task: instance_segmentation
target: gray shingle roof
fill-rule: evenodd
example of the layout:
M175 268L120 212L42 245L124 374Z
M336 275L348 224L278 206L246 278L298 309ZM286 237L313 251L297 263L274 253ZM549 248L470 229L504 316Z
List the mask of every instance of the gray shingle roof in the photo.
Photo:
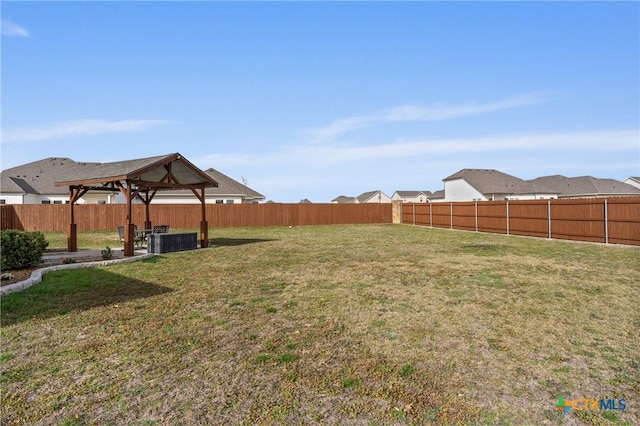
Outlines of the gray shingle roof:
M410 198L411 197L415 197L419 196L424 193L421 191L412 191L399 190L395 191L395 193L402 197L406 197Z
M613 195L625 195L636 196L640 195L640 189L628 184L612 179L608 179L596 178L591 176L567 177L560 175L553 175L538 178L528 181L536 185L541 185L551 188L557 192L559 196L566 197L594 196Z
M205 189L205 194L211 195L228 196L244 196L245 199L260 200L264 200L265 196L226 175L212 168L208 169L204 172L218 182L218 187L209 187ZM181 195L183 194L190 195L193 193L189 190L173 190L168 192L170 195Z
M365 203L372 198L380 194L381 196L382 192L383 191L377 190L373 191L366 192L356 197L359 203Z
M126 175L144 169L153 164L166 158L171 155L163 155L146 158L106 163L98 163L76 162L72 159L52 157L4 170L0 174L0 191L6 193L57 194L68 194L68 186L55 186L55 182L69 182L90 179L106 179ZM265 199L263 195L234 180L211 167L204 173L218 183L219 187L207 187L204 193L215 195L238 195L243 196L247 199L260 200ZM177 190L170 193L183 193L192 195L191 190ZM161 170L153 173L165 173Z
M444 199L445 197L445 191L443 190L439 190L435 191L431 194L430 199Z
M532 183L496 170L488 169L463 169L458 172L442 180L444 181L459 179L463 179L470 185L483 194L522 194L545 193L552 194L556 192L552 189L544 186L541 182L536 185Z
M0 191L9 193L14 192L36 194L68 194L68 188L64 187L56 187L53 183L63 180L76 173L80 173L86 168L94 167L97 163L78 163L68 158L51 157L44 159L29 163L4 170L0 173L1 177L0 182L1 187Z
M134 179L140 181L159 183L166 183L165 178L167 171L164 166L171 166L171 174L177 179L171 183L178 183L185 185L200 185L211 186L216 184L211 178L189 162L185 157L178 153L173 154L106 163L96 163L92 166L86 167L62 180L56 181L56 185L91 184L128 179Z
M105 163L93 163L93 167L86 167L66 177L66 179L57 182L78 181L92 179L107 179L125 175L137 170L144 168L166 157L166 155L145 158Z

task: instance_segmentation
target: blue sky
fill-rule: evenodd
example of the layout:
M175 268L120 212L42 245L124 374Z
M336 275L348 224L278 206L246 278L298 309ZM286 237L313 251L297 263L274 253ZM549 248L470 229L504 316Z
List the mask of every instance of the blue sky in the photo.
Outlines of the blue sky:
M75 160L107 162L179 152L202 169L212 167L264 194L269 200L327 202L340 195L355 196L378 188L391 196L395 190L442 190L442 179L464 168L491 168L526 179L555 174L623 179L640 175L640 3L636 2L348 2L2 2L1 84L2 120L1 165L3 169L48 157L69 157Z

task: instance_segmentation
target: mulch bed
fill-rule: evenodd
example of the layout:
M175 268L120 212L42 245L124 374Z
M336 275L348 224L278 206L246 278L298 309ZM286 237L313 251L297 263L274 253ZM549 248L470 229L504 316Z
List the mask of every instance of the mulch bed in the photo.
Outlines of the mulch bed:
M65 263L61 260L60 261L50 262L45 263L35 266L29 268L21 269L2 270L2 274L9 274L13 275L13 278L8 280L3 280L0 282L0 286L4 286L8 285L28 279L31 275L33 271L47 267L57 265L61 265ZM100 257L91 258L89 257L80 259L76 259L76 263L81 263L97 261L104 260ZM54 250L47 251L47 252L66 251L64 250Z

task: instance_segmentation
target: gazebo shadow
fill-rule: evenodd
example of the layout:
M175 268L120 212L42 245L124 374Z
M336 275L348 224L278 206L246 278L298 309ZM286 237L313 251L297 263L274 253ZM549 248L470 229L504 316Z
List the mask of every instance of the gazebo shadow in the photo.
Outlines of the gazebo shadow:
M148 282L112 273L100 268L85 268L80 276L77 269L72 269L53 272L43 275L43 281L20 292L4 295L0 300L0 325L4 327L20 323L27 320L38 319L44 319L79 311L86 311L95 308L108 306L156 296L172 292L173 289Z
M263 242L276 241L275 239L270 239L248 238L214 238L209 240L209 246L211 247L215 246L219 247L230 246L238 246L243 245Z

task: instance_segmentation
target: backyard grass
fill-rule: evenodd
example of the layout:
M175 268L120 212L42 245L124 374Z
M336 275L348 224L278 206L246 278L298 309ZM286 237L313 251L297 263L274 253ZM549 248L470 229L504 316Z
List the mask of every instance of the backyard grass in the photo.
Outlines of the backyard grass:
M160 256L150 260L98 268L61 271L45 275L43 282L25 291L1 297L2 343L1 348L2 424L514 424L640 424L640 249L394 225L211 229L212 248ZM626 411L571 411L565 414L554 408L559 398L626 399ZM111 233L80 233L79 247L106 247Z

